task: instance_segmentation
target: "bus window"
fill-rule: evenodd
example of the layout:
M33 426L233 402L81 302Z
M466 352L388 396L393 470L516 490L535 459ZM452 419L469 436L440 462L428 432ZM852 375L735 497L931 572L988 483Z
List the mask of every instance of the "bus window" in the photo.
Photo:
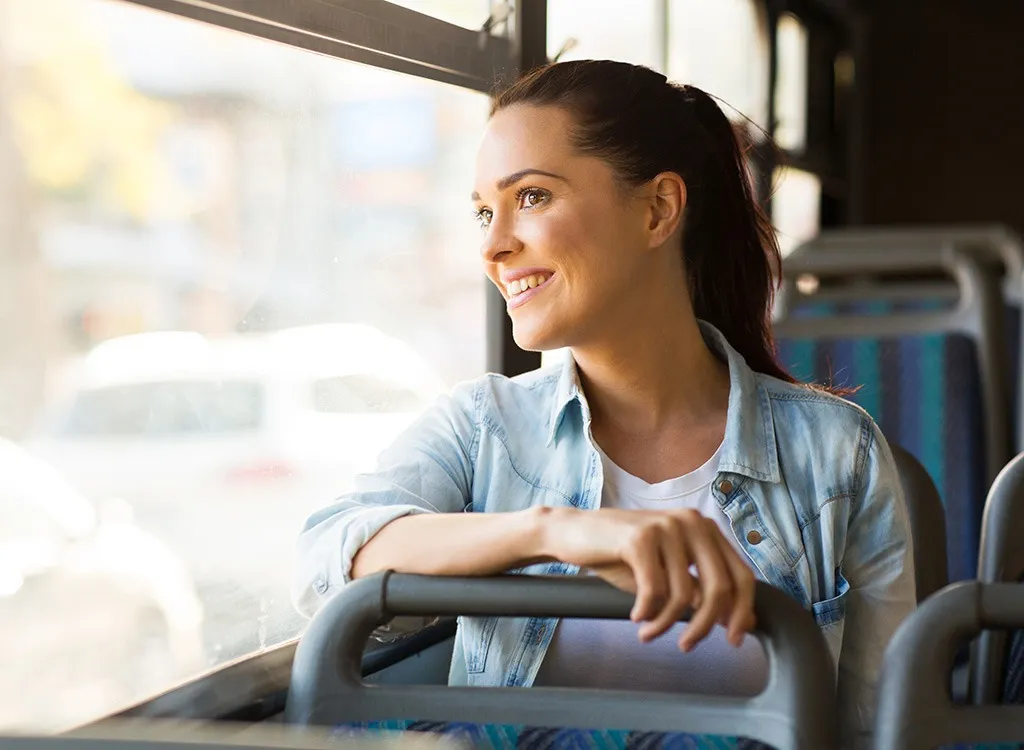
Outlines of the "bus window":
M657 16L658 0L636 0L630 3L628 12L623 12L623 4L617 0L548 0L548 24L547 37L549 58L562 60L611 59L647 66L664 72L658 43Z
M772 197L772 222L778 235L779 247L784 257L800 244L817 236L820 226L821 182L820 178L811 173L791 168L777 168L774 173L775 192Z
M779 19L777 28L778 68L775 102L776 120L775 139L779 147L791 151L802 151L806 148L807 110L808 31L796 17L785 13Z
M765 20L760 3L755 0L673 0L669 5L668 77L673 80L694 85L718 97L728 105L723 108L731 119L739 121L744 115L761 128L767 128L768 78L768 61L769 51Z
M472 29L478 29L484 26L490 15L490 0L390 0L390 2L449 23Z
M102 0L4 0L0 7L0 291L0 500L15 481L38 490L10 497L20 521L0 535L0 639L6 644L0 672L0 730L54 730L99 717L213 667L296 637L305 624L288 597L294 541L307 514L338 496L440 391L485 370L485 282L477 250L481 235L468 210L475 150L490 104L485 94L314 54L125 3ZM485 21L488 3L406 3L477 26ZM57 532L80 516L95 519L74 534Z

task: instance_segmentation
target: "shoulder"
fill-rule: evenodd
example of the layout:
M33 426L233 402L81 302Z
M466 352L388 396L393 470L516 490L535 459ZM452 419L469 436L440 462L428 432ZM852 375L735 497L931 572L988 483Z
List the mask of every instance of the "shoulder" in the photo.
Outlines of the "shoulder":
M767 375L755 374L758 385L766 395L774 415L808 419L813 419L819 428L827 431L872 430L875 426L873 419L862 407L848 400L817 387L796 383L790 383Z
M821 389L807 385L790 383L769 376L757 374L758 384L769 404L780 451L791 454L798 451L811 458L814 469L827 475L837 471L845 476L847 485L851 488L861 486L880 459L890 467L892 459L888 446L878 426L870 415L857 404Z

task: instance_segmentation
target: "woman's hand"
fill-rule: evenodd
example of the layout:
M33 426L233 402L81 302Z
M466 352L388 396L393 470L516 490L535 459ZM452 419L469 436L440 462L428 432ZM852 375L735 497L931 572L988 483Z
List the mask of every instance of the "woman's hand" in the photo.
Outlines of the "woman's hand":
M729 643L739 646L744 634L753 628L754 577L752 571L722 534L716 523L693 510L669 511L633 511L609 509L593 511L561 509L553 512L545 525L546 544L552 558L589 569L617 587L637 595L631 618L635 622L643 622L639 632L640 639L646 642L661 635L674 625L688 608L695 610L680 640L680 648L687 652L708 634L717 621L727 628ZM690 574L691 565L696 568L696 577Z

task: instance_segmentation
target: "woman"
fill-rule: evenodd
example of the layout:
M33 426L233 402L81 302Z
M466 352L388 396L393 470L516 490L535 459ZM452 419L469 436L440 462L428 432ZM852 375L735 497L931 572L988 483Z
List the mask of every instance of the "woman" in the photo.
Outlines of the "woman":
M763 683L763 657L740 644L751 626L754 576L784 590L812 611L834 654L847 737L868 735L883 647L915 602L908 519L891 453L873 421L860 409L822 390L798 384L774 362L769 313L779 255L772 230L752 196L749 178L732 126L711 97L694 87L672 85L652 70L617 62L587 61L550 65L520 80L497 98L479 153L473 202L484 235L481 253L486 274L505 296L517 344L528 351L569 347L572 357L563 367L542 369L513 379L492 375L459 386L384 452L375 473L359 477L356 490L309 520L301 538L296 600L309 613L350 580L387 569L433 575L488 575L519 568L536 573L593 573L637 595L632 617L640 638L596 622L467 618L460 624L451 676L453 684L522 686L556 682L672 690L718 677L724 692L756 692ZM660 639L691 604L696 614L678 633L679 649L712 657L681 670Z

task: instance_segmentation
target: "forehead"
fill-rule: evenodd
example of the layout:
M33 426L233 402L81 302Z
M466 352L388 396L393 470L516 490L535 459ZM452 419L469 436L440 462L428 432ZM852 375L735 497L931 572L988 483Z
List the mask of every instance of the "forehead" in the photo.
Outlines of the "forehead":
M514 105L496 113L488 123L478 151L476 179L477 190L491 189L499 179L522 169L532 168L558 172L558 168L565 169L574 156L568 137L572 123L571 116L561 108Z

